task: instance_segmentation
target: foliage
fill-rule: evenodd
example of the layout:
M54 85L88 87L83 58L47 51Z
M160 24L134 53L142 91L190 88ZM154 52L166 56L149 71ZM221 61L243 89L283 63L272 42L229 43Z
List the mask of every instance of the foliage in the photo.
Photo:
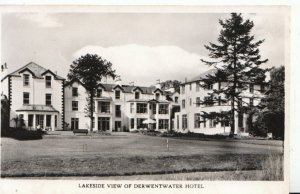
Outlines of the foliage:
M8 130L2 131L1 136L3 137L7 137L19 140L35 140L42 139L42 137L44 133L40 130L35 131L31 131L21 128L9 128Z
M180 92L180 86L181 82L177 80L168 80L164 82L161 82L161 89L165 90L166 89L172 88L172 87L174 88L176 92Z
M269 70L260 68L260 64L267 63L268 59L262 60L258 48L265 40L254 41L254 36L249 34L254 25L252 21L248 20L244 20L241 14L231 13L231 18L224 20L218 20L222 28L219 35L217 44L210 43L204 47L209 51L209 57L214 61L200 60L207 65L215 67L215 73L208 75L202 87L206 87L211 84L216 83L228 83L226 87L213 90L210 94L212 101L218 101L220 96L222 100L231 102L231 129L230 136L233 136L235 129L235 122L234 117L235 111L242 111L240 106L235 106L239 104L242 99L241 92L250 87L250 83L263 84L265 79L265 72Z
M99 83L102 79L104 77L112 77L113 79L116 77L115 70L112 69L112 63L106 60L95 54L94 55L88 54L84 55L86 56L82 56L74 61L71 65L70 70L67 76L68 80L70 81L74 79L76 79L80 81L88 93L89 97L89 106L88 106L90 121L90 129L92 132L92 124L94 105L94 100L95 92L97 88Z
M8 130L9 126L9 100L7 98L3 98L2 100L1 98L1 128L3 134L3 131Z
M255 135L260 135L265 136L268 132L272 133L274 138L284 138L284 120L285 114L284 107L285 103L284 83L285 75L284 66L279 66L281 67L275 68L271 71L271 77L269 90L266 93L266 97L261 104L262 107L264 107L264 111L257 114L257 119L253 126L255 126L251 132Z

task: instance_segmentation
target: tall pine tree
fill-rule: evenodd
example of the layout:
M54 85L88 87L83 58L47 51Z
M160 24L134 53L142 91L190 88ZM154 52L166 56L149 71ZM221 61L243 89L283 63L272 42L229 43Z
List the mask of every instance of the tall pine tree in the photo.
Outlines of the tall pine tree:
M265 79L265 72L269 70L260 68L260 64L267 63L268 59L262 60L258 48L265 40L254 41L254 36L249 34L254 25L252 21L248 20L244 20L241 14L231 13L231 18L224 20L218 20L222 28L218 38L218 44L210 43L204 46L209 52L210 61L201 59L201 61L210 66L213 66L216 70L215 74L208 75L204 85L215 83L223 83L221 82L229 83L226 87L213 90L210 95L215 99L222 95L223 100L229 100L231 103L231 111L229 112L231 129L230 136L233 136L235 131L235 112L241 111L241 103L242 97L241 92L250 87L250 83L263 83Z

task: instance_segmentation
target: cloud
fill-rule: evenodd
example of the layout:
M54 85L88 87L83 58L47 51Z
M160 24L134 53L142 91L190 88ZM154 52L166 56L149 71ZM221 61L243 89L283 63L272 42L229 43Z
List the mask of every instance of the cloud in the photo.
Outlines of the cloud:
M48 28L62 27L64 25L58 21L59 20L52 15L54 14L40 13L35 13L31 14L25 13L27 14L18 14L18 18L29 21L39 26L39 27Z
M203 64L200 60L203 57L195 53L191 53L176 46L171 45L165 46L158 46L152 47L141 45L130 44L126 45L105 48L100 46L91 46L93 45L86 46L76 51L73 55L74 59L79 57L88 53L93 54L97 54L103 58L112 62L117 74L121 76L124 85L132 81L134 81L136 85L153 85L157 79L164 81L169 79L182 81L186 78L191 78L207 70L207 66Z

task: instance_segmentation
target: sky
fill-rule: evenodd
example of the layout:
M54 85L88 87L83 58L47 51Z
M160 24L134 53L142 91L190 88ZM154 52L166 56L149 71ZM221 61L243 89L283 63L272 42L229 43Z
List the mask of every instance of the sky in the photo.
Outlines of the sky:
M216 43L220 30L219 19L225 19L230 17L230 13L96 13L53 13L38 12L33 13L2 13L1 50L1 63L6 62L10 73L32 61L52 71L57 71L60 76L66 77L71 63L77 58L87 53L96 54L111 62L117 74L121 76L123 85L133 81L135 85L149 86L155 84L158 79L162 81L169 80L177 80L182 81L193 78L209 69L199 59L207 59L208 51L203 47L210 42ZM243 13L244 18L253 20L255 26L251 32L257 40L266 39L260 50L263 59L268 58L269 62L264 67L284 65L285 57L285 24L284 15L280 12L266 13Z

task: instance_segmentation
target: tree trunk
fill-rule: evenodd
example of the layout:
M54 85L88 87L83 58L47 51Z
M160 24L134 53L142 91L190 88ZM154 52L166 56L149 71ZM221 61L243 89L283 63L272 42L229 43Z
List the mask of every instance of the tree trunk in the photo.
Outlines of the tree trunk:
M93 116L94 102L93 104L94 100L94 92L91 92L90 101L90 130L92 133L93 129Z
M234 40L234 49L233 53L234 59L233 63L234 67L233 69L234 73L233 81L233 85L231 100L232 101L231 108L232 109L231 112L231 130L229 136L229 137L233 137L234 136L235 128L235 96L237 80L236 66L237 64L236 47L236 40Z

